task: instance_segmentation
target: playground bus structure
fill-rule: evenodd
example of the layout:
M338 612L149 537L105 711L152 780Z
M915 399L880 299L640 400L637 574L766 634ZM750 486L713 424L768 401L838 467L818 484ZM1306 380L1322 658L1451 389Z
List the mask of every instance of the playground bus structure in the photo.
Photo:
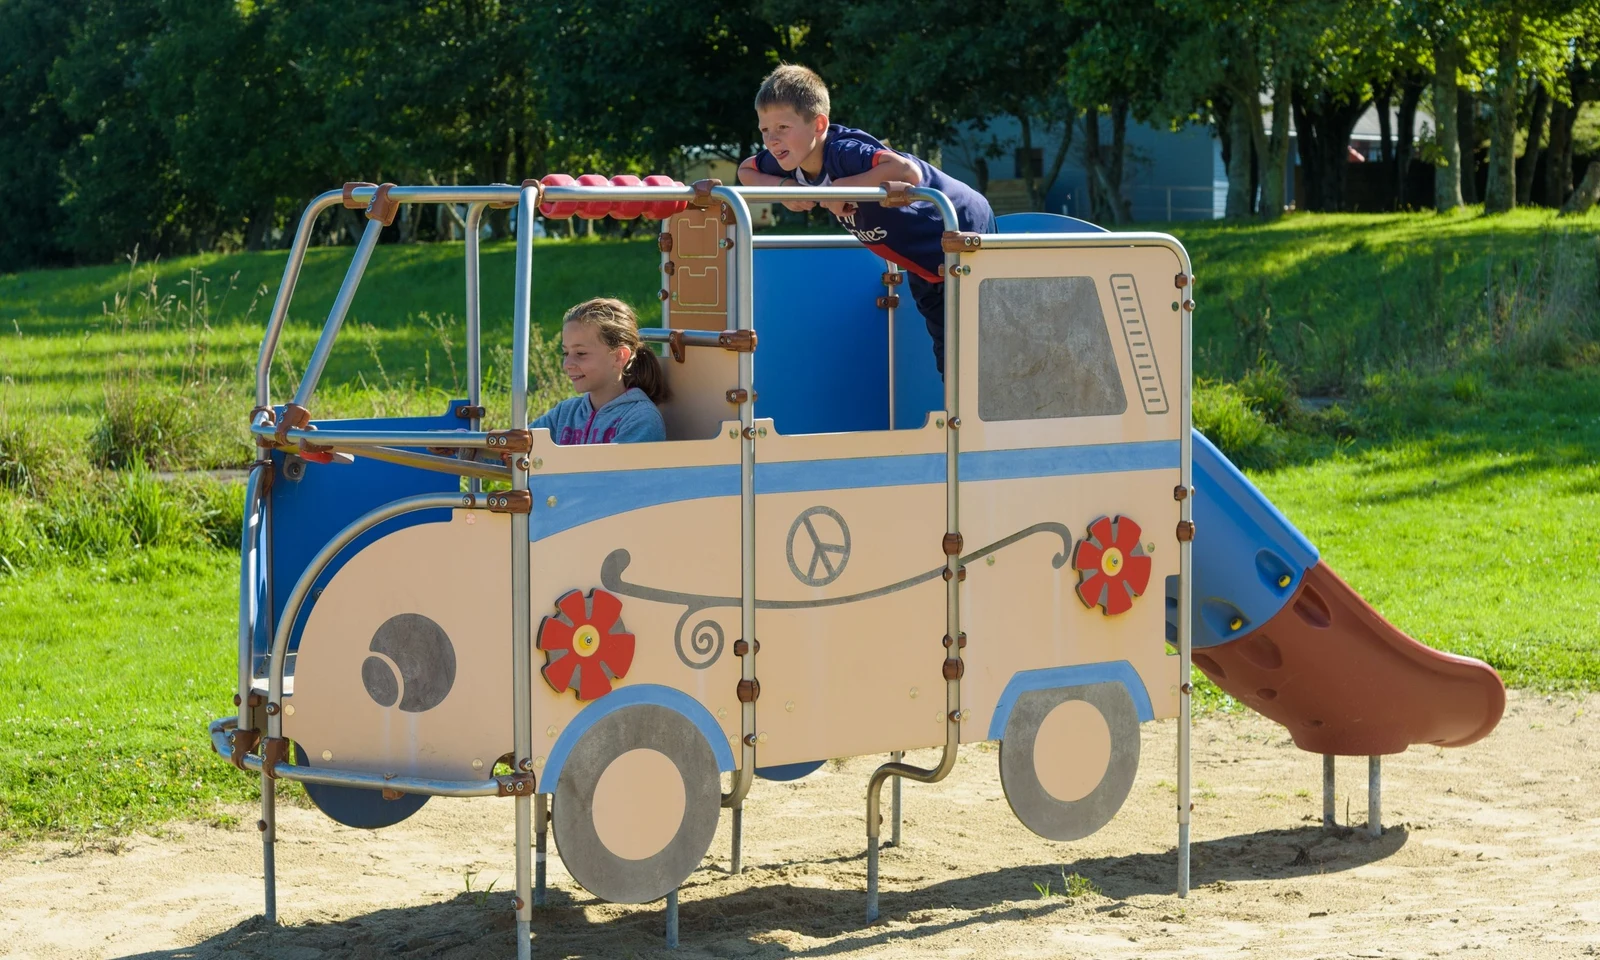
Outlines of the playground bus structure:
M518 954L527 956L533 905L543 902L547 830L573 879L604 900L667 903L668 943L676 943L676 889L703 861L723 807L732 810L732 872L740 872L741 806L754 778L797 779L832 758L890 753L867 783L867 920L876 919L882 787L892 780L890 835L899 842L899 782L942 780L965 742L1000 741L1000 783L1020 822L1052 841L1081 840L1109 822L1129 793L1139 761L1141 721L1178 717L1176 890L1188 893L1190 660L1210 677L1326 756L1325 818L1331 822L1332 755L1370 755L1369 828L1378 829L1378 757L1416 743L1465 744L1488 734L1503 711L1504 688L1486 665L1429 650L1388 625L1318 561L1315 549L1190 425L1192 271L1183 245L1163 233L1110 233L1064 216L1015 215L992 234L962 233L944 195L916 187L772 189L556 174L518 187L346 186L318 197L303 214L262 344L251 430L263 453L247 483L241 574L237 714L211 723L213 747L261 779L266 918L275 922L275 780L297 780L326 815L368 829L400 822L433 796L514 797ZM666 348L665 442L562 447L526 425L535 213L661 220L662 327L641 334ZM314 421L314 391L379 235L402 203L466 203L467 396L438 417ZM928 206L944 220L946 379L937 377L920 315L900 308L901 272L852 238L753 236L749 203L785 198ZM367 225L292 402L273 405L268 375L315 219L335 204L366 210ZM477 226L488 205L518 208L510 430L483 430ZM904 763L905 749L940 748L930 768Z

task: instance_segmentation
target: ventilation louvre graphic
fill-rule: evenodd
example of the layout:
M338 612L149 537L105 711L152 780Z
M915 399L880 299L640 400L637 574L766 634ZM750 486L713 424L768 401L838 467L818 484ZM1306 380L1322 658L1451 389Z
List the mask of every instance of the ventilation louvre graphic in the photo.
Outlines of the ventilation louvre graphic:
M1142 403L1147 414L1163 414L1168 412L1168 402L1150 340L1147 323L1133 276L1125 273L1110 277L1120 321L1137 379Z

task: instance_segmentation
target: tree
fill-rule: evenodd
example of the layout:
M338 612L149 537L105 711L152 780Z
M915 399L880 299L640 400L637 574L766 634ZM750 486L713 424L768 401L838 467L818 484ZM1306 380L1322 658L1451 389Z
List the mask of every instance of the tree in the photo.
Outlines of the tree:
M0 273L31 266L68 262L72 248L61 242L59 226L60 166L62 158L85 132L85 124L70 117L50 81L55 62L68 51L72 25L81 18L85 4L76 0L14 0L0 4L0 194L7 198L6 226L0 233Z

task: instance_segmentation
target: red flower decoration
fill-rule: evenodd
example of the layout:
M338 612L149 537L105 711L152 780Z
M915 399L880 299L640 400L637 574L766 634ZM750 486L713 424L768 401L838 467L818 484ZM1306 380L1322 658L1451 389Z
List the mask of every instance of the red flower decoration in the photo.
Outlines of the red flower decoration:
M538 630L537 647L546 652L547 662L541 671L549 684L558 693L575 688L579 701L590 701L611 692L613 681L626 676L635 652L635 636L626 632L620 618L622 603L617 597L603 590L593 588L586 597L580 590L570 590L556 601L557 615L544 617Z
M1102 517L1090 525L1088 538L1079 542L1074 557L1074 565L1083 577L1076 591L1086 607L1101 606L1106 616L1118 615L1132 608L1132 598L1142 595L1148 585L1151 573L1151 559L1144 554L1139 525L1129 518L1120 516Z

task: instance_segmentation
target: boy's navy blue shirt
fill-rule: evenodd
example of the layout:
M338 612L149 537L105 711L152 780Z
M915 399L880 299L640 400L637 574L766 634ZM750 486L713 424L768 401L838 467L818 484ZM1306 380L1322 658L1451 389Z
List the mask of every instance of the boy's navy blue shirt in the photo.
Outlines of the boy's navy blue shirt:
M993 232L993 212L985 198L969 186L935 168L920 158L888 148L867 132L830 123L823 149L823 170L820 179L812 180L801 170L785 171L765 148L756 157L756 169L769 175L794 177L803 184L825 186L837 179L862 174L875 167L883 153L901 156L917 166L922 176L920 185L946 193L955 207L962 231ZM859 204L853 215L836 217L841 225L870 249L931 284L943 283L939 271L945 257L940 243L945 226L934 204L920 200L906 207L893 208L871 203Z

